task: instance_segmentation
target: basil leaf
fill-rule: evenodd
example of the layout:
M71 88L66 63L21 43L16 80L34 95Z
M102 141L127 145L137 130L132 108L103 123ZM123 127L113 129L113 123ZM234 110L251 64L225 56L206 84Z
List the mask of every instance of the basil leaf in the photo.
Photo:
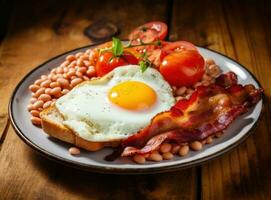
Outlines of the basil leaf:
M139 65L142 73L144 73L147 69L147 68L151 67L151 62L149 61L143 61L143 60L139 62Z
M117 38L113 37L112 40L112 51L115 57L116 56L121 56L123 53L123 48L121 40Z

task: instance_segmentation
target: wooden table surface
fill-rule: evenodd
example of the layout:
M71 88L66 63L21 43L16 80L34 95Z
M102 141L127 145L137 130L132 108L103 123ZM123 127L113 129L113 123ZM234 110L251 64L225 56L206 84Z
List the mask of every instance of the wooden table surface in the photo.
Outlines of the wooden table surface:
M175 0L169 1L159 0L155 1L145 0L130 1L126 0L112 1L108 0L98 1L36 1L14 1L10 7L11 11L7 34L0 44L0 199L167 199L271 199L271 121L270 117L271 111L270 101L271 92L270 88L271 84L271 30L270 26L271 10L270 1L248 1L244 3L232 0L226 1L195 1ZM238 61L252 71L261 83L265 91L265 105L260 124L255 133L233 151L203 165L188 169L164 174L129 176L103 175L76 170L48 160L37 154L19 139L11 126L8 118L7 107L11 92L24 75L39 64L54 56L78 47L93 43L82 33L85 27L99 19L110 19L122 29L119 37L124 38L135 27L147 21L158 20L164 21L169 24L170 40L178 39L190 41L200 46L204 46L221 52Z

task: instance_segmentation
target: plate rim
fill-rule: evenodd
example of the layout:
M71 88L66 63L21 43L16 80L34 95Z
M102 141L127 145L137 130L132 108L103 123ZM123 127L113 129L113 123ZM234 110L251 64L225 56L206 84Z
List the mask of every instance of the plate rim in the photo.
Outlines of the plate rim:
M15 95L18 90L23 83L33 72L42 67L53 60L66 54L86 48L90 48L98 45L104 42L102 42L89 45L87 45L64 52L53 57L40 64L36 67L29 71L18 83L14 89L11 95L8 106L8 114L13 128L21 140L34 150L44 157L57 162L66 166L82 170L101 173L104 174L128 174L132 175L141 174L152 174L168 172L173 171L180 170L201 165L218 157L225 153L229 152L242 143L255 131L259 124L259 121L262 116L264 105L264 94L262 99L263 101L261 110L258 118L251 128L245 135L235 142L224 149L205 157L185 163L168 166L147 168L135 168L131 169L129 168L123 168L107 167L91 165L92 166L85 164L76 162L51 153L35 144L26 136L24 134L17 124L13 115L12 106L15 99ZM208 48L197 46L198 47L218 54L236 63L244 69L247 73L251 75L261 89L262 87L260 83L253 73L242 64L226 55L214 50Z

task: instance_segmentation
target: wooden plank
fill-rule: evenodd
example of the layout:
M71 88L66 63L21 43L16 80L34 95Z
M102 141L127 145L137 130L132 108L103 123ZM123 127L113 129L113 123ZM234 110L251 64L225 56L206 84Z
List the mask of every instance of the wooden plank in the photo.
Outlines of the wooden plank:
M231 57L236 59L246 66L257 76L264 88L269 88L270 84L270 73L269 68L270 64L270 49L268 43L268 37L270 34L270 26L268 26L267 16L270 16L270 6L264 5L263 2L250 2L244 4L233 1L222 4L218 1L205 1L194 3L187 1L178 1L175 7L177 15L173 15L173 26L180 39L185 39L203 46L207 44L209 48L220 51ZM254 135L232 152L202 166L202 199L268 199L270 196L270 161L270 102L270 98L268 99L265 106L265 111L259 127ZM270 97L270 91L266 89L265 94Z
M216 2L212 1L197 1L197 3L193 3L192 1L175 1L174 8L175 12L173 12L172 24L173 30L172 34L178 37L179 40L186 40L198 45L201 46L216 50L227 55L231 57L235 56L234 50L231 44L231 39L226 25L224 20L221 16L222 10ZM200 188L197 189L201 191L198 198L211 199L211 195L205 191L215 192L217 199L222 199L225 194L223 194L223 189L226 187L223 182L223 176L229 177L230 169L224 170L222 175L220 162L216 161L212 166L212 170L208 177L206 175L206 168L208 168L210 164L206 164L201 167L201 174L198 174L198 176L202 176L202 183ZM239 159L233 151L231 158L233 160ZM208 184L211 180L215 182L216 185ZM229 160L227 155L223 157L225 160ZM239 166L237 164L236 168L237 170ZM219 188L214 190L214 187Z
M128 1L122 0L115 4L110 1L100 1L52 2L40 2L34 1L30 4L19 2L12 18L8 35L2 46L0 70L0 93L10 94L16 84L26 72L50 57L68 50L90 43L90 41L81 33L84 27L101 17L110 19L122 29L121 38L125 36L131 29L144 22L156 19L165 21L166 11L166 2L162 1ZM183 199L195 199L196 179L194 169L156 175L140 176L124 176L102 175L75 170L50 161L37 155L16 136L14 130L10 128L0 151L0 190L1 198L8 199L119 199L163 199L168 198ZM1 96L0 112L5 114L8 96Z
M270 168L268 161L270 157L270 111L270 99L266 100L264 115L260 121L260 125L255 133L243 144L238 148L237 155L233 155L238 159L231 160L231 154L226 158L230 158L229 162L225 159L213 162L207 168L203 168L203 176L204 184L208 184L208 190L203 191L204 198L209 199L216 199L221 197L220 194L228 195L224 199L269 199L270 195ZM228 22L227 22L236 54L236 58L243 64L249 68L258 78L262 84L264 88L269 88L270 82L270 78L269 67L271 62L267 44L268 32L270 33L270 28L268 28L264 14L266 11L263 5L263 2L242 4L243 5L233 2L228 2L223 5ZM213 172L218 170L222 173L222 183L227 186L219 187L215 178L209 179ZM229 171L231 176L223 176L225 171ZM270 96L270 90L265 90L265 95ZM239 14L242 9L242 15ZM219 162L220 166L216 166Z

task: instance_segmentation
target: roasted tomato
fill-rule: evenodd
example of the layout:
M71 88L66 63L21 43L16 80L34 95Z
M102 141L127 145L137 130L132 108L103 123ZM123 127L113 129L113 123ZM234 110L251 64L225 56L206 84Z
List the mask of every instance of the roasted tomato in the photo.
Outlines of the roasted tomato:
M149 54L148 59L157 67L159 67L163 59L166 55L164 51L162 50L164 49L157 48L159 49L152 50Z
M178 86L187 86L192 85L197 82L201 79L204 73L204 67L205 63L203 58L197 51L191 50L183 50L183 51L171 53L164 58L160 66L160 71L161 73L164 77L171 85Z
M162 40L164 40L167 34L167 29L168 29L166 24L162 22L156 21L152 22L150 22L140 26L135 29L130 33L129 38L130 41L134 41L136 43L138 39L146 43L148 42L152 42L159 39Z
M170 42L163 45L163 50L167 53L169 54L176 51L189 50L193 50L197 51L197 49L195 45L189 42L185 41L178 41L174 42Z
M96 63L96 71L98 76L102 76L113 70L114 68L125 65L130 64L138 64L138 59L133 55L131 53L125 52L119 57L114 57L113 53L111 52L103 52L99 57Z

